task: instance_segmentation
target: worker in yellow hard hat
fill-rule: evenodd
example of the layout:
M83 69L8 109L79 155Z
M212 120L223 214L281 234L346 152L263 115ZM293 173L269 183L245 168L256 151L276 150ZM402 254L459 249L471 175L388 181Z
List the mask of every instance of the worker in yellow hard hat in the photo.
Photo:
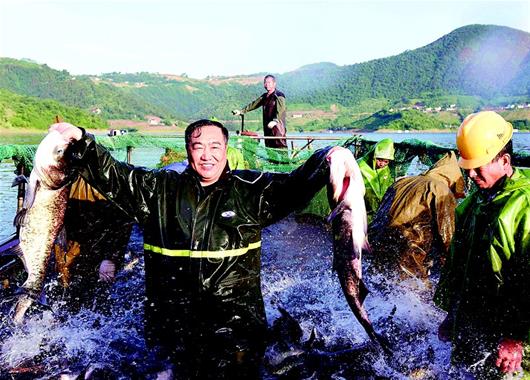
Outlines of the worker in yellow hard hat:
M477 378L497 378L516 372L527 371L530 367L522 361L523 349L528 343L530 335L530 287L526 284L530 277L530 180L511 164L513 126L494 111L486 111L472 114L465 118L458 130L456 141L460 155L459 164L479 188L467 197L456 209L456 229L451 245L449 257L443 270L435 296L435 302L449 313L438 331L440 339L453 341L452 361L468 366ZM483 360L486 353L491 353L488 360Z

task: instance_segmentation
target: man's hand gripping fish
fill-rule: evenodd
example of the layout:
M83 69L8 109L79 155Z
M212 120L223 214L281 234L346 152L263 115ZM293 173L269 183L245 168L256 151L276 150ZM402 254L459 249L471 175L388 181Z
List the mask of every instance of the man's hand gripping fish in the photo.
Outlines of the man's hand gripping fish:
M28 276L21 288L21 293L17 300L14 310L13 321L17 325L23 322L25 314L42 292L46 271L54 242L62 228L68 197L70 178L69 172L65 160L65 152L69 144L58 131L50 131L38 146L34 159L34 166L30 176L23 208L14 221L20 228L19 233L20 247L22 251L22 259Z
M328 219L332 224L334 257L333 262L333 268L337 272L343 292L352 311L371 339L379 342L385 352L389 352L388 343L385 339L376 333L362 303L369 292L362 279L362 251L369 252L370 248L367 237L367 215L364 200L365 188L361 173L353 155L347 148L337 147L332 149L328 155L328 160L330 164L330 187L328 187L328 197L332 211Z

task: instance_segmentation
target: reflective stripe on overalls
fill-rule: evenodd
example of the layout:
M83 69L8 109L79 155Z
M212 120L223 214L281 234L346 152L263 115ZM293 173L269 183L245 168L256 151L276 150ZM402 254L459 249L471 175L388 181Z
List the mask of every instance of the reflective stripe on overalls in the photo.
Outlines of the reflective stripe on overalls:
M152 252L161 254L166 256L179 257L202 258L221 258L235 256L240 256L245 254L249 251L260 247L262 242L260 241L249 244L247 247L229 250L215 251L204 251L184 250L180 250L163 248L155 246L148 244L144 244L144 249Z

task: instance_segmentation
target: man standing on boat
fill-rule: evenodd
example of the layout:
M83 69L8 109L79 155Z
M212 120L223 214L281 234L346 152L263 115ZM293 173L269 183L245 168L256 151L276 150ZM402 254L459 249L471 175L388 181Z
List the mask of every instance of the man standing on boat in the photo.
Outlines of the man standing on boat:
M285 95L280 91L276 89L276 80L274 76L269 74L264 79L264 87L266 92L242 109L231 111L235 115L242 115L256 109L261 106L263 109L263 126L264 136L286 137L286 104ZM287 148L287 143L285 139L265 139L265 146L271 148Z
M456 228L447 262L443 269L435 297L435 302L449 313L439 329L439 339L453 341L452 359L455 363L464 364L479 378L500 378L502 374L521 371L524 345L528 345L530 330L530 288L527 283L530 272L530 179L523 176L520 170L511 165L513 126L492 110L469 115L460 125L456 139L460 155L459 164L476 185L478 189L467 197L456 209Z
M341 147L327 148L316 151L303 165L289 173L265 173L247 170L232 171L227 163L228 131L219 121L199 120L186 127L185 139L189 165L182 173L165 170L151 170L117 161L84 130L67 123L53 124L50 129L60 131L64 138L72 141L72 164L87 181L142 225L144 238L146 298L145 303L145 332L147 341L168 363L159 370L160 379L259 379L259 365L265 346L266 319L260 281L261 259L261 230L308 203L315 193L328 183L331 169L344 172L344 181L348 181L356 161L350 151Z

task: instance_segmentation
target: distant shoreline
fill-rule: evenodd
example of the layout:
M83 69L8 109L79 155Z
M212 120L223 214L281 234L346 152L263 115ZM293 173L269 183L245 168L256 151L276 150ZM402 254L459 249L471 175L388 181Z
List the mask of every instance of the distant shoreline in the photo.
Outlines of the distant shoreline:
M313 133L318 134L327 133L331 135L335 133L347 133L351 131L352 135L358 134L383 133L409 134L448 133L456 133L457 129L450 129L452 130L442 129L414 130L402 131L387 129L382 129L375 131L362 131L348 130L331 132L328 130L324 130L301 132L305 135L310 135ZM0 136L5 135L5 136L24 135L36 135L40 134L44 135L48 132L46 130L26 128L0 128ZM137 133L157 135L170 134L174 133L179 134L184 134L184 129L180 128L168 127L154 128L150 127L148 128L142 128L138 129ZM87 132L96 135L107 134L108 129L87 129ZM515 133L530 133L530 131L520 131L520 130ZM287 131L287 138L289 135L289 131Z

